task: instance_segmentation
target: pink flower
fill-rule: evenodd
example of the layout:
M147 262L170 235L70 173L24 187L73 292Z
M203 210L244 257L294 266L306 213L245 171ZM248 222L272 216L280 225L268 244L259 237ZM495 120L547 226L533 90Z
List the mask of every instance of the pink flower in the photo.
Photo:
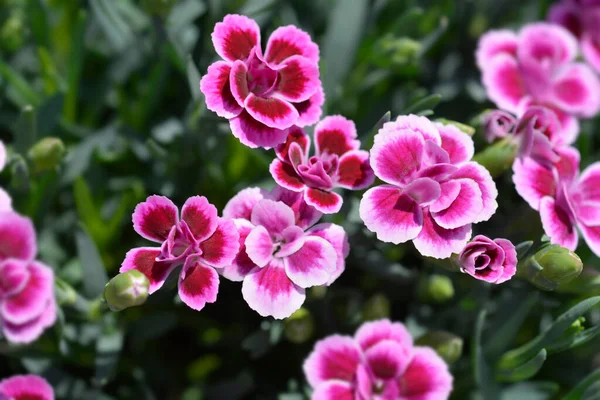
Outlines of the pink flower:
M241 191L228 202L223 213L226 218L233 218L240 235L240 252L231 265L223 269L222 274L227 278L234 281L243 281L242 294L249 306L263 316L272 316L278 319L286 318L301 307L305 299L305 289L314 286L331 284L345 269L345 259L349 252L347 236L343 228L332 223L322 223L314 225L320 218L322 214L304 202L302 194L279 188L270 193L257 188L249 188Z
M8 211L12 211L12 200L6 191L2 188L0 188L0 212ZM5 168L6 164L7 156L5 147L2 141L0 141L0 173Z
M551 238L551 242L562 246L574 251L577 246L579 236L576 227L580 230L589 247L596 255L600 255L600 163L595 163L589 166L580 175L579 170L580 154L575 148L565 147L555 149L559 157L557 161L550 166L541 164L530 158L515 161L513 165L513 179L517 191L528 203L533 208L539 211L545 233Z
M45 379L35 375L22 375L18 376L14 376L0 381L0 399L15 400L54 400L54 393L52 388Z
M355 190L363 189L371 185L375 179L368 160L369 155L367 151L359 150L360 142L356 139L357 133L353 122L341 116L329 116L318 123L315 129L315 155L309 158L310 144L310 139L301 128L295 127L290 130L287 140L276 148L277 158L271 163L270 172L276 182L281 186L290 190L303 193L304 199L307 203L323 213L337 213L341 208L343 200L341 196L331 190L336 187L340 187Z
M517 261L517 253L514 245L507 239L498 238L493 240L483 235L476 235L464 248L459 255L458 260L462 271L477 279L496 284L502 283L512 278L516 272Z
M127 253L120 272L136 269L143 273L150 280L149 293L153 293L162 286L170 273L176 267L183 264L179 279L179 295L182 301L194 310L201 310L206 304L216 301L219 283L218 270L231 264L239 249L239 236L232 221L218 217L216 207L209 203L205 197L195 196L188 199L183 206L180 219L178 208L166 197L154 195L147 198L145 202L138 204L133 214L134 230L143 237L153 242L160 243L161 247L148 247L134 248Z
M317 342L313 351L304 363L304 372L309 383L314 390L312 400L441 400L448 399L452 389L453 378L443 360L430 348L413 346L413 339L402 323L392 323L387 319L363 324L353 337L348 336L334 335Z
M512 134L517 122L514 116L507 112L500 110L491 110L484 115L482 123L486 140L490 143L497 139L505 138L510 134Z
M261 49L259 27L253 19L239 15L227 15L222 22L217 23L212 34L212 39L215 49L224 61L218 61L209 66L207 74L200 81L200 88L206 99L207 108L215 112L220 116L229 119L232 132L245 146L271 148L285 141L290 127L294 125L303 126L314 124L319 119L324 98L318 70L319 49L307 33L291 25L277 28L269 38L264 56Z
M35 260L37 251L36 244L36 236L32 221L13 212L2 212L0 216L0 322L3 335L11 342L18 343L30 343L36 340L43 332L47 328L55 323L57 314L54 293L54 275L51 268Z
M560 25L567 29L579 40L584 58L596 71L600 72L600 3L596 0L563 0L552 5L549 10L548 17L549 21Z
M517 113L532 103L549 107L559 114L559 118L567 130L578 129L574 117L591 117L600 110L600 82L594 72L586 64L575 62L577 47L576 39L565 29L559 26L545 23L537 23L524 26L518 34L506 30L490 31L481 37L476 55L478 65L483 75L483 83L487 90L488 96L500 108L513 113Z
M471 224L487 220L493 215L497 207L497 189L488 171L480 165L470 161L474 151L472 139L452 125L433 124L427 118L410 115L400 117L394 122L387 122L375 137L375 142L370 154L370 162L376 176L388 184L369 189L364 195L360 205L360 216L369 230L376 233L379 240L396 244L412 241L422 255L438 258L445 258L462 250L471 236Z

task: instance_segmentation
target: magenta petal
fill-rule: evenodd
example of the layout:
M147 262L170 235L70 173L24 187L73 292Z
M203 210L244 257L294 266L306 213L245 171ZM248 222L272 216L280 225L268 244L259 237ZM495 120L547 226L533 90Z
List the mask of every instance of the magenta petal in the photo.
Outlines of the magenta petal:
M301 228L305 229L313 225L324 215L316 209L305 202L303 193L291 191L281 187L277 187L272 190L272 200L280 201L289 206L293 210L295 217L295 225Z
M539 204L541 199L546 196L554 196L556 189L555 179L552 171L530 158L518 159L513 163L513 180L517 193L535 210L539 210Z
M262 147L268 149L276 146L284 142L288 132L287 129L272 128L260 122L253 117L246 111L242 111L238 116L230 120L230 127L234 136L238 138L241 143L251 148Z
M355 339L363 351L366 351L382 341L391 340L403 345L409 354L413 344L413 338L404 325L400 323L393 323L385 319L364 323L357 331L355 334Z
M196 240L200 241L204 240L212 235L216 229L218 224L218 213L216 207L208 202L205 196L196 196L188 198L182 209L181 218L186 223Z
M294 126L289 129L287 137L284 143L280 144L275 148L275 152L278 158L283 161L290 163L289 153L290 145L293 143L297 143L300 147L301 152L304 154L308 154L310 147L310 140L309 136L305 133L303 129L297 126Z
M596 162L586 168L582 173L579 180L578 188L582 195L584 200L589 200L596 201L600 202L600 162Z
M308 100L301 102L292 104L298 110L299 116L296 125L300 127L310 126L317 122L320 118L322 114L322 107L324 103L325 99L325 95L321 86L320 86L315 93Z
M374 181L375 176L369 162L369 154L367 151L359 150L353 150L344 154L339 160L337 180L337 186L353 190L360 190L371 186Z
M499 284L509 280L515 275L518 261L516 249L512 242L506 239L500 238L493 240L503 249L505 257L502 274L500 278L494 283Z
M206 107L210 110L214 112L219 116L229 119L239 115L242 112L243 108L236 100L233 95L230 88L230 79L231 67L226 62L218 61L209 66L207 74L203 76L200 82L200 91L204 94L205 98Z
M500 54L504 54L515 57L517 52L518 42L518 37L514 32L507 30L491 30L482 35L479 40L476 53L476 59L478 67L482 70L486 69L493 58L494 57Z
M445 229L438 225L428 211L423 214L423 227L418 236L413 241L414 245L422 255L440 259L448 258L454 253L459 253L464 247L471 236L471 225L469 224L452 229Z
M600 82L597 76L587 65L579 63L574 63L560 70L559 74L554 77L553 86L553 91L554 103L563 110L570 113L585 117L591 117L598 113L600 109Z
M38 339L43 333L45 329L51 326L56 322L57 314L56 303L54 297L51 297L47 299L45 308L40 315L33 319L22 324L14 324L4 320L2 327L2 331L4 335L9 342L27 344L31 343Z
M263 317L271 316L277 319L287 318L301 307L306 297L305 290L294 284L288 277L281 261L274 259L269 264L263 268L257 268L250 272L244 279L242 286L242 293L243 297L250 307Z
M295 218L293 210L288 206L282 202L265 199L258 202L253 209L251 217L251 222L257 226L263 226L272 235L281 235L284 230L295 223Z
M561 26L544 22L525 25L520 32L518 54L519 60L528 59L532 59L536 62L544 67L548 67L547 63L551 62L550 67L556 68L561 66L574 60L577 54L578 49L576 39L565 29Z
M583 27L583 22L580 15L579 2L567 0L562 2L557 2L551 5L548 11L547 20L551 22L562 26L569 30L574 35L579 38L581 35Z
M292 25L276 28L270 36L266 47L265 56L265 60L270 63L278 64L286 60L290 57L298 55L302 56L316 64L319 60L319 48L311 39L309 34Z
M0 381L0 395L4 396L8 399L21 400L54 400L54 393L52 388L45 379L35 375L22 375L18 376L14 376Z
M304 194L304 199L307 204L315 208L319 211L325 214L333 214L339 212L343 203L342 197L337 193L314 188L307 188Z
M269 171L271 175L277 184L289 190L295 191L299 191L303 190L305 186L302 180L298 175L292 165L278 159L274 159L269 167Z
M232 62L236 60L243 60L247 59L253 48L260 44L260 29L255 21L245 16L239 15L231 14L225 16L222 22L218 22L215 26L211 36L213 44L217 53L224 59Z
M305 237L303 246L296 252L284 258L285 271L290 280L300 287L305 288L324 284L328 282L332 273L335 271L337 256L335 249L329 242L322 238L313 236Z
M254 227L248 235L245 242L246 252L251 261L261 268L271 261L274 248L274 243L269 233L265 227L261 225Z
M402 193L410 197L421 206L426 206L434 202L440 198L441 194L441 188L438 182L430 178L418 178L413 181L404 187Z
M442 143L441 147L447 152L450 158L450 163L455 164L464 163L470 161L474 154L474 145L471 137L453 125L445 125L438 123L436 125L440 133L442 139Z
M0 298L6 296L10 296L18 293L24 289L30 277L30 273L27 267L27 263L28 262L16 259L8 259L0 263Z
M597 43L592 34L586 33L582 37L580 43L583 55L586 61L598 72L600 71L600 47Z
M228 201L223 210L223 217L229 219L239 218L248 220L249 221L251 217L252 210L255 204L259 201L267 197L267 192L262 189L256 187L243 189Z
M200 258L211 266L216 267L224 267L230 265L236 256L239 250L239 235L233 221L228 219L218 218L218 224L216 229L213 234L199 245L202 252Z
M247 237L254 227L250 222L244 219L236 219L233 220L239 235L239 242L240 248L238 253L231 264L219 269L218 272L227 279L234 281L242 281L245 276L253 269L257 266L252 261L246 252L245 242Z
M311 400L356 400L354 390L351 384L347 382L343 381L332 380L324 382L318 386L316 388L312 394Z
M285 66L277 72L279 77L275 92L283 99L293 102L298 102L307 101L310 97L316 93L321 84L319 77L319 72L318 65L303 57L299 56L292 56L284 61ZM296 118L297 120L298 113L296 109L297 114Z
M260 97L250 93L245 102L245 107L248 114L261 123L269 127L279 129L284 129L288 128L294 124L298 117L298 112L288 101L273 97Z
M5 189L0 188L0 213L11 211L12 211L12 200L8 193L4 190Z
M580 156L579 152L576 148L572 147L555 147L554 150L555 154L557 154L559 159L554 163L558 176L561 181L571 181L576 178L579 173L580 160Z
M360 141L356 140L357 134L356 128L354 122L340 115L335 115L326 117L316 125L314 134L316 150L317 154L322 154L326 152L329 154L334 154L341 156L349 151L358 149L360 145Z
M458 196L461 190L461 183L457 180L451 180L440 184L441 193L438 199L429 206L429 210L432 212L439 212L444 210L448 208L455 200Z
M232 64L229 76L229 80L230 90L233 97L240 107L244 107L245 101L250 92L248 87L248 83L247 79L248 69L245 63L241 61L237 60Z
M448 399L452 390L453 378L449 371L445 362L431 348L421 347L416 347L415 351L411 362L400 380L401 391L400 396L400 400L437 400Z
M417 132L405 129L399 132L385 132L377 134L375 138L375 143L370 152L371 158L371 164L376 176L387 183L401 185L411 180L414 174L420 169L425 143L422 135Z
M161 288L170 273L177 265L167 261L155 261L161 252L161 248L143 247L131 249L126 255L119 272L124 272L135 269L143 273L148 279L150 283L149 290L149 295Z
M401 190L392 186L382 185L370 189L364 194L360 204L360 216L368 229L377 234L377 238L385 242L391 242L395 244L403 243L416 237L421 230L423 222L423 216L421 208L412 198L401 193Z
M171 200L163 196L154 195L148 197L145 202L139 203L136 207L132 216L134 229L139 235L149 240L157 242L162 242L166 240L172 227L178 222L178 209Z
M483 83L486 88L489 98L498 105L498 107L515 114L518 110L519 101L525 96L525 90L524 85L517 61L513 58L504 54L500 54L488 62L489 65L483 70Z
M343 227L329 223L321 223L311 228L307 231L307 235L321 237L330 243L336 251L336 265L335 269L331 274L327 284L328 286L339 277L345 268L345 260L349 253L349 244L347 235Z
M441 211L431 213L432 217L440 227L447 229L454 229L474 222L483 208L482 194L478 184L472 180L468 179L459 179L461 187L460 191L454 201L445 209Z
M385 123L382 129L383 132L400 132L407 129L416 132L422 136L423 140L430 140L437 145L441 145L441 138L439 132L435 126L436 125L426 117L411 114L409 115L402 115L397 117L396 121ZM376 134L375 141L378 141Z
M0 213L0 261L9 258L14 258L26 261L33 259L37 251L35 230L32 222L29 218L23 217L13 212Z
M214 303L217 298L219 283L219 277L215 269L209 266L205 265L192 255L188 257L184 265L179 278L179 296L183 302L191 308L197 311L202 310L207 303Z
M580 229L587 244L590 249L596 256L600 256L600 226L588 226L581 224Z
M578 240L578 233L570 218L565 211L557 206L554 199L550 197L541 198L539 211L545 233L550 237L553 244L558 244L573 251L577 248Z
M304 362L303 369L308 382L311 386L315 388L327 381L341 381L351 383L357 373L357 369L361 363L361 352L355 341L350 337L338 335L332 335L316 343L313 351Z
M389 339L378 342L365 352L365 357L367 362L375 376L380 379L386 380L395 378L402 374L411 361L412 346L405 346L401 343Z

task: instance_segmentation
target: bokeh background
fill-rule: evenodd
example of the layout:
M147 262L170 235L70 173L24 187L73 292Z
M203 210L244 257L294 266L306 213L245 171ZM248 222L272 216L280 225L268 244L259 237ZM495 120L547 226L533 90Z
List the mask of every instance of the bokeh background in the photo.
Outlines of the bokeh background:
M445 0L417 1L399 0L0 0L0 137L11 149L10 166L0 180L13 196L16 210L33 218L39 235L40 258L54 269L61 281L78 291L76 302L61 308L60 322L33 346L15 348L0 343L0 377L28 371L44 375L55 386L58 399L265 399L300 400L308 396L301 365L317 340L333 333L352 334L363 321L384 317L405 322L416 337L433 330L445 330L465 341L461 358L451 366L456 381L453 398L544 399L558 398L594 369L600 367L600 340L594 339L576 349L550 355L536 376L529 381L505 383L481 381L477 355L491 343L502 351L531 340L560 313L587 296L600 293L599 262L583 244L578 251L587 269L579 283L559 292L545 292L518 278L494 288L419 256L411 244L396 246L379 242L362 226L357 208L361 193L346 193L343 212L328 218L346 227L352 247L345 272L332 287L309 290L304 313L291 322L262 318L243 302L240 284L222 280L217 302L196 313L176 300L176 279L172 279L143 306L112 314L95 301L108 278L116 274L127 250L145 244L132 229L131 214L136 204L151 194L165 194L181 205L191 195L206 195L220 210L235 193L248 186L273 187L268 170L273 151L247 149L231 135L227 122L206 109L199 88L200 77L217 57L209 37L214 25L228 13L246 14L261 24L263 41L278 26L294 24L309 32L321 49L321 76L327 97L323 115L342 114L356 122L361 140L368 142L373 127L388 110L394 116L412 111L477 126L478 116L489 107L473 58L478 37L490 28L515 27L544 18L549 1ZM478 225L475 232L515 241L540 240L542 233L538 215L515 193L509 171L496 179L500 191L498 212L488 223ZM585 121L577 147L582 151L582 167L598 159L597 122ZM67 153L56 152L43 159L29 153L33 144L46 137L60 138ZM588 327L600 324L600 313L596 309L581 323ZM474 136L478 151L485 146L480 130ZM477 318L484 322L476 333Z

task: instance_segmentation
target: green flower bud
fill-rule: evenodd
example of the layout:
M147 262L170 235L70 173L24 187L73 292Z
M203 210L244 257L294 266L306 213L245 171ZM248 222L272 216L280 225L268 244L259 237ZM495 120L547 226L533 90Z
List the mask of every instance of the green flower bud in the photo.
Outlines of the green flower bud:
M418 296L421 301L429 303L443 303L453 298L454 294L454 289L452 281L449 277L442 275L431 275L420 278L418 289Z
M391 313L391 305L389 299L384 295L380 293L374 295L365 302L362 312L364 321L370 321L377 320L385 318L389 318Z
M308 310L304 308L300 308L284 321L284 332L287 339L291 342L297 344L305 343L307 341L312 337L314 330L314 319Z
M478 153L473 157L473 161L476 161L487 169L493 177L498 177L511 167L515 159L517 146L509 136L506 139L500 140L489 146L482 151Z
M421 346L427 346L433 348L438 354L441 357L449 364L453 364L461 357L463 349L463 339L451 333L443 331L433 331L427 333L416 340L415 344Z
M59 165L63 158L65 153L65 147L63 143L59 138L48 137L39 141L29 150L28 155L32 163L34 173L38 173L49 170L53 170Z
M13 15L7 19L0 29L0 39L1 47L9 51L14 51L21 47L23 43L24 37L25 28L23 23L23 19L17 15Z
M527 260L521 268L520 275L524 276L533 284L539 288L545 290L554 290L576 278L581 273L583 266L581 259L573 252L565 248L558 245L549 245L544 247Z
M104 292L104 298L109 307L113 311L120 311L127 308L144 304L148 296L149 281L144 274L136 270L130 270L116 276L106 284Z
M475 128L469 125L461 123L456 121L450 120L443 118L439 118L435 121L441 123L445 125L452 125L454 126L466 134L470 136L473 136L476 130Z
M12 187L19 191L25 191L29 189L29 169L23 157L19 155L13 155L11 162L11 176L12 174L11 183Z

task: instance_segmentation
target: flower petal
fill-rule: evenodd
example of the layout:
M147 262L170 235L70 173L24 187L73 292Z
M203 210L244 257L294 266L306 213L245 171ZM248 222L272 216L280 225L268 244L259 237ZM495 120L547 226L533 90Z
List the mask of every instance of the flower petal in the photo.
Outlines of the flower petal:
M545 197L541 199L539 209L542 225L546 234L550 237L553 244L558 244L573 251L577 248L578 240L578 234L576 229L566 212L555 204L555 200L551 197Z
M402 185L411 179L421 166L422 156L424 149L424 140L421 134L407 129L397 132L386 132L377 134L375 138L375 142L370 152L371 160L371 165L376 176L387 183L398 185Z
M128 250L119 272L123 273L130 270L135 269L143 273L148 279L150 283L148 293L151 294L162 287L169 274L178 264L167 261L156 261L157 257L161 254L161 248L145 247L131 249L129 252Z
M489 64L489 61L499 54L506 54L510 56L516 57L518 42L518 37L514 32L507 30L490 30L480 37L477 48L476 55L477 66L482 70L486 69Z
M28 262L16 259L8 259L0 263L0 298L16 294L22 291L25 287L30 278L30 273L27 267Z
M547 20L553 23L563 26L574 35L579 38L581 35L583 27L583 22L580 17L580 6L577 1L572 2L570 1L566 1L562 2L558 2L551 5L548 11L548 15Z
M597 76L587 65L580 63L575 63L565 67L554 77L553 86L553 102L564 111L584 117L591 117L598 113L600 109L600 82Z
M494 283L499 284L509 280L515 275L518 261L516 249L512 242L506 239L500 238L493 240L504 250L505 258L503 266L503 271L501 277Z
M586 61L598 72L600 71L600 47L597 43L592 34L586 32L581 38L580 42L582 53Z
M290 145L293 143L297 143L300 147L303 154L308 154L310 147L310 137L306 134L302 128L294 126L289 129L287 138L285 142L279 145L275 148L275 152L278 158L283 161L290 163L289 152Z
M338 335L333 335L317 342L312 352L304 362L303 369L308 382L311 386L315 388L327 381L341 381L351 383L357 373L357 369L361 363L361 352L357 344L351 337Z
M503 54L499 54L487 63L490 64L483 71L483 75L482 79L489 98L500 108L513 113L517 113L520 100L525 96L525 91L524 84L517 61L512 57Z
M355 400L358 398L355 397L354 390L351 383L343 381L332 380L324 382L315 388L314 392L312 393L311 400Z
M239 235L233 221L228 219L218 218L217 227L213 234L199 245L202 252L200 258L211 266L216 267L224 267L231 264L239 251Z
M309 229L306 233L309 236L315 236L323 238L332 245L336 252L336 267L331 273L327 285L332 283L341 275L345 268L345 260L349 253L349 246L348 237L343 227L330 223L321 223Z
M18 375L0 381L0 394L4 396L8 399L24 400L28 399L33 400L54 400L54 393L52 388L45 379L36 375Z
M258 25L254 20L242 15L231 14L225 16L222 22L218 22L215 26L211 36L213 44L217 53L224 59L231 62L238 60L244 60L248 58L252 49L260 45L260 29Z
M237 60L232 64L231 69L229 75L229 80L230 90L233 97L240 107L244 107L245 101L248 96L250 92L248 87L248 83L247 79L248 69L245 63L242 61Z
M585 240L588 246L596 256L600 256L600 226L588 226L581 224L580 229Z
M308 205L304 199L303 193L294 192L281 187L275 187L272 192L272 199L276 201L280 201L289 206L293 210L295 217L295 224L300 228L305 229L313 225L322 217L322 213L312 206Z
M386 185L382 185L370 189L364 194L360 204L359 212L361 218L369 230L377 234L377 238L382 241L396 244L403 243L417 237L422 228L423 222L423 215L421 207L410 197L401 193L401 190L395 187Z
M306 297L305 290L294 284L288 277L281 261L277 259L273 259L270 264L262 268L257 268L250 272L244 279L242 286L242 293L243 297L250 307L264 317L271 316L277 319L287 318L301 307Z
M260 225L253 228L251 232L248 235L245 242L246 252L251 261L260 267L263 267L271 261L274 249L274 243L269 233L265 227Z
M200 82L200 91L204 94L205 98L206 107L210 110L214 112L219 116L229 119L237 116L242 112L243 108L236 100L231 92L230 83L230 78L231 68L226 62L218 61L209 66L207 73L202 78Z
M0 213L10 211L12 211L12 200L8 193L4 190L5 189L0 188Z
M441 145L441 138L439 133L433 122L432 122L426 117L411 114L409 115L402 115L397 117L396 121L385 123L381 131L395 132L402 131L406 129L411 130L420 134L424 140L430 140L437 145ZM377 140L377 135L375 139Z
M335 192L322 190L315 188L307 188L304 193L304 199L307 204L315 208L319 211L325 214L333 214L339 212L343 204L343 200L341 196Z
M269 127L279 129L284 129L288 128L294 124L298 117L298 111L288 102L279 98L271 97L268 98L257 96L250 92L245 102L245 107L248 114L261 123Z
M401 344L407 351L409 354L413 344L413 337L402 323L393 323L386 319L364 323L356 332L354 337L361 349L365 352L377 344L384 341L391 340Z
M219 287L219 276L215 269L202 263L198 258L193 256L187 258L179 277L179 286L178 293L182 301L191 308L197 311L202 310L207 303L213 303L216 301Z
M303 181L298 175L292 165L286 162L282 161L278 159L274 159L271 163L269 167L269 171L271 175L277 184L289 190L296 191L302 191L305 187Z
M575 179L579 173L580 159L580 153L576 148L572 147L555 147L553 150L559 157L558 161L554 163L558 176L561 181L571 181Z
M292 25L276 28L270 36L266 46L265 57L266 61L275 65L281 63L290 57L298 55L302 56L316 64L319 60L319 48L312 40L309 34Z
M257 187L243 189L228 201L223 210L223 217L229 219L241 218L242 219L250 220L252 211L256 203L268 196L268 193L262 189Z
M296 252L284 258L285 271L290 280L300 287L305 288L324 284L328 282L331 275L335 270L337 259L336 251L330 243L321 237L311 236L305 238L303 246Z
M136 207L132 216L134 229L139 235L149 240L160 243L167 239L172 227L178 222L178 209L172 201L165 196L152 195L147 198L145 202L139 203Z
M306 101L316 93L321 84L319 77L319 72L318 65L303 57L299 56L292 56L284 61L285 66L278 70L278 82L276 88L276 93L283 99L293 102L299 102ZM296 120L299 114L296 109Z
M546 196L554 196L556 189L555 179L552 171L531 159L532 158L516 159L513 164L513 180L517 193L535 210L539 210L539 204L541 199Z
M473 139L468 135L453 125L444 125L438 122L436 125L440 133L442 140L441 146L448 154L450 158L450 163L455 164L464 163L470 161L474 154L474 148Z
M360 190L371 186L374 181L375 176L369 162L369 154L367 151L359 150L353 150L344 154L339 161L337 181L336 184L338 186L352 190Z
M407 369L400 379L401 394L400 399L405 400L436 400L449 398L452 389L453 379L445 362L431 348L421 347L416 347L412 360Z
M440 195L438 199L428 207L431 212L439 212L446 209L455 201L459 194L461 190L461 183L457 180L451 180L440 184Z
M392 379L397 377L404 372L411 360L412 354L412 346L405 346L401 343L388 339L377 343L368 349L365 353L366 360L372 371L377 378L384 380Z
M440 227L432 217L429 212L423 212L423 227L418 236L413 241L416 248L422 255L440 259L448 258L454 253L459 253L464 247L471 236L472 231L470 224L464 225L454 229L447 229Z
M254 206L251 217L251 222L256 226L261 226L265 227L269 234L277 236L282 234L283 231L288 227L294 225L295 221L294 211L284 203L267 199L265 199L260 201Z
M519 46L517 50L518 56L520 60L527 58L535 59L540 65L550 60L554 63L553 67L558 67L574 60L577 55L578 47L576 39L566 29L561 26L544 22L535 23L529 24L522 28L519 34Z
M55 324L57 317L57 309L54 297L51 297L47 299L45 308L39 316L22 324L14 324L8 321L4 321L1 329L3 334L9 342L27 344L31 343L38 339L43 333L45 329Z
M578 188L582 195L585 200L591 200L600 202L600 162L595 162L586 168L582 173L579 180Z
M470 179L477 183L482 194L482 199L483 207L477 217L472 223L477 223L489 220L496 211L498 206L497 200L498 192L495 182L487 169L475 162L470 162L461 166L458 171L454 174L454 178L459 178Z
M329 154L337 154L339 157L349 151L358 149L360 146L360 141L356 140L357 134L356 128L354 122L340 115L336 115L326 117L316 125L314 135L317 155L326 152Z
M239 235L239 245L240 247L237 255L230 265L217 269L218 272L227 279L233 281L242 281L245 276L253 269L257 266L250 258L246 252L245 240L254 227L248 220L242 219L235 219L233 220Z
M261 147L268 149L276 146L284 142L288 133L287 129L272 128L260 122L252 116L247 111L242 111L237 117L230 119L230 127L234 136L238 138L241 143L251 148Z
M188 226L197 241L202 241L211 236L217 228L218 222L218 213L216 207L208 202L205 196L192 196L186 201L182 209L181 218Z
M424 177L426 178L417 178L409 184L404 187L402 191L405 195L409 196L421 206L426 206L435 202L441 197L441 188L439 183L433 179Z
M28 218L21 216L14 212L5 212L0 214L0 261L9 258L14 258L26 261L32 260L37 252L36 241L36 233L32 221Z
M483 208L482 194L478 184L472 180L468 179L459 179L461 187L460 191L452 203L445 209L441 211L431 213L432 217L440 227L447 229L454 229L474 222Z
M316 92L308 100L292 104L297 109L299 116L295 124L300 127L310 126L316 123L320 118L322 114L322 109L325 99L325 95L322 86L319 86Z

